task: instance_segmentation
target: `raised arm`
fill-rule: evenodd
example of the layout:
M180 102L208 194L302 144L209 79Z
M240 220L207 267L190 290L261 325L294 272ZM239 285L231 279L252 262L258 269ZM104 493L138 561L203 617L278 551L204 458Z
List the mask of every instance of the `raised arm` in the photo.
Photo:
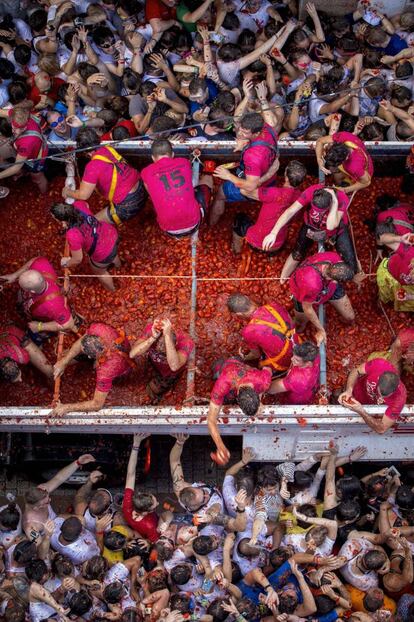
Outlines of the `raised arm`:
M96 470L91 472L85 484L80 487L75 496L74 501L74 512L77 516L82 517L87 509L89 501L93 486L102 479L103 475L101 471Z
M126 477L125 488L134 490L135 486L136 476L136 470L138 454L140 447L141 442L146 438L151 435L147 433L135 433L133 436L133 443L127 468L127 473Z
M311 615L316 612L317 607L312 593L309 586L306 582L302 573L299 569L295 561L289 560L289 564L291 568L292 572L296 578L299 584L303 599L303 602L296 608L295 612L298 616L302 617L306 617Z
M326 475L324 495L324 510L329 510L335 507L337 503L335 480L335 476L336 460L338 450L336 446L331 442L329 448L330 454L327 466Z
M192 485L185 481L181 463L181 459L184 443L188 440L189 436L185 434L177 434L172 436L177 440L171 450L169 459L170 461L170 468L174 492L177 497L184 488L191 486Z
M95 462L95 458L90 454L83 454L79 458L62 469L51 479L44 483L39 486L41 489L46 490L49 494L55 490L68 480L77 470L88 463Z
M252 461L253 461L256 455L253 449L249 447L245 447L247 448L243 448L242 459L226 470L225 476L235 476L243 468Z
M309 524L314 525L321 525L326 527L328 531L328 537L332 540L336 540L338 529L338 524L336 520L332 520L320 517L308 517L298 512L296 506L293 509L293 515L298 519Z

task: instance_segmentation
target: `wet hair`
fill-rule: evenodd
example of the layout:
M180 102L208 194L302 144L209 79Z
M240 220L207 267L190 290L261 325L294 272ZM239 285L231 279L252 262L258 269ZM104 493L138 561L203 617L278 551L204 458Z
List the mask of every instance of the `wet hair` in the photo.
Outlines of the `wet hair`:
M166 139L160 139L162 138L154 140L151 146L151 156L156 157L165 156L172 157L173 153L173 149L171 143Z
M414 493L409 486L405 485L401 485L397 490L395 496L395 501L398 507L403 510L410 510L414 509Z
M83 336L81 341L82 349L83 353L87 355L90 359L95 359L104 352L104 346L102 342L98 336L94 335L87 335L89 334Z
M399 377L397 373L391 372L384 372L379 378L378 387L383 397L386 397L390 395L395 392L398 387L399 383Z
M234 111L236 103L235 97L233 93L229 91L220 91L212 103L212 108L216 108L226 114L230 114Z
M14 58L17 63L21 65L27 65L31 58L31 49L29 45L25 44L20 44L15 47L14 52Z
M331 206L332 202L332 196L325 188L321 188L314 191L312 199L312 203L318 208L323 209L327 209Z
M47 12L43 8L39 8L31 13L28 18L27 22L33 32L40 32L46 27L47 23Z
M240 27L240 21L237 15L234 11L226 13L222 26L225 30L235 31L236 30Z
M369 44L374 47L380 47L386 43L388 36L386 32L380 27L371 27L366 35L366 39Z
M243 129L250 130L254 134L260 133L263 129L264 125L264 121L262 115L258 113L248 113L242 116L240 121L240 125Z
M264 28L264 33L267 39L269 39L277 33L279 29L275 20L271 19L267 22L267 23Z
M336 508L336 513L338 520L343 521L355 521L360 517L361 513L361 507L358 501L354 499L347 499L340 502Z
M317 91L318 95L322 96L326 96L336 94L335 93L339 86L338 80L334 79L332 75L326 75L321 77L317 84Z
M62 222L66 222L70 227L79 226L83 224L84 220L81 212L71 205L63 203L58 203L51 206L50 211L53 217Z
M243 577L239 564L236 561L232 560L231 563L232 576L231 583L234 585L238 583Z
M37 553L37 548L35 543L27 539L25 539L17 544L13 552L13 560L20 565L25 565L32 560L36 559Z
M293 614L297 606L298 602L297 597L292 594L284 592L278 592L279 600L279 604L278 609L281 614L285 613L289 614Z
M315 602L317 609L316 614L318 617L327 614L333 610L336 606L336 602L329 597L329 596L321 594L315 596Z
M308 517L315 518L317 515L316 508L313 504L306 503L298 507L298 512ZM302 528L304 529L308 529L309 527L308 523L304 522L299 519L297 519L297 526Z
M3 618L4 622L25 622L26 618L26 608L21 604L11 600L9 600L6 608L4 614Z
M154 119L151 125L151 130L153 134L170 132L178 127L176 121L170 117L163 114Z
M363 555L363 562L365 567L369 570L373 570L375 571L380 569L384 564L386 560L386 556L385 552L376 549L372 549L367 551Z
M111 109L104 109L99 111L96 115L97 119L98 118L104 121L103 129L104 133L110 131L116 124L119 120L119 116L118 113Z
M403 61L399 63L395 69L395 74L396 78L402 79L413 75L414 71L413 66L410 61Z
M11 125L8 120L4 118L0 118L0 135L4 137L9 138L12 136L12 129Z
M31 487L25 494L25 500L26 504L32 505L36 505L36 504L47 496L48 496L48 491L42 488L36 487Z
M189 507L193 505L196 500L196 494L193 488L191 487L187 487L183 489L182 489L180 493L179 494L179 499L182 504L186 507Z
M189 595L182 593L176 594L171 594L169 604L171 611L177 611L182 614L186 614L190 613L191 609L191 599Z
M361 140L366 141L380 141L384 139L384 128L378 122L374 122L365 126L360 133ZM410 137L411 135L411 129L410 131Z
M170 577L173 583L177 585L183 585L189 581L192 575L192 568L190 564L186 563L180 563L173 567L170 571Z
M304 136L304 140L307 141L312 141L316 140L322 136L328 135L327 134L327 130L326 126L322 125L317 122L316 122L309 127Z
M124 610L120 618L121 622L142 622L143 618L141 614L138 610L130 608L125 610Z
M160 539L153 545L152 550L156 552L157 556L157 559L163 562L170 560L172 558L174 551L174 546L172 542L168 540L164 539Z
M77 616L81 616L86 613L91 609L92 605L92 599L86 590L82 589L69 597L68 605L70 609L70 613Z
M230 312L235 313L244 313L248 312L252 304L249 297L239 292L232 294L228 297L227 302L227 306Z
M363 606L367 611L372 613L383 607L384 602L384 594L382 590L378 588L374 588L366 592L363 598Z
M97 73L99 73L99 71L96 66L93 65L85 61L84 62L80 62L77 67L78 72L81 78L86 82L88 78Z
M13 382L18 378L20 371L19 367L16 361L9 357L5 357L0 359L0 379L9 382Z
M370 479L365 486L365 492L369 497L376 496L380 494L386 490L388 481L386 477L381 475L373 475Z
M320 526L315 526L310 529L305 535L305 541L309 541L311 538L315 540L316 546L320 546L324 542L326 538L328 533L328 528L322 525L318 525Z
M124 547L123 554L125 560L129 559L136 556L140 556L145 562L148 557L148 553L147 548L145 544L141 544L136 540L128 542L128 546Z
M116 125L112 130L112 139L115 141L122 141L131 138L131 134L127 127L126 127L122 125Z
M91 147L98 147L100 140L96 131L92 128L85 127L80 129L77 135L76 140L77 148L81 149Z
M146 512L150 511L153 505L154 501L153 496L149 493L141 491L135 491L133 498L133 505L134 509L138 512Z
M72 543L76 541L80 535L82 531L82 524L78 517L72 516L66 519L65 519L61 526L61 534L64 539L69 542Z
M341 38L337 43L336 47L342 51L346 53L357 53L360 49L360 44L353 34L349 34Z
M226 63L235 61L242 57L242 51L238 45L231 43L224 43L219 49L217 55L220 60Z
M103 539L104 545L108 550L113 551L118 551L123 549L127 541L127 539L125 535L119 532L112 530L104 533Z
M15 80L9 84L7 88L9 97L9 100L12 105L15 105L22 102L26 100L28 95L28 87L27 83L22 80Z
M374 50L369 48L365 48L363 55L363 67L369 69L375 69L380 65L381 61L381 57L383 56L383 52L379 52L378 50Z
M142 83L142 79L140 75L135 72L130 68L126 68L122 77L122 82L124 86L130 93L135 94L139 91Z
M240 48L244 48L243 52L248 52L252 51L255 47L256 39L257 37L256 33L246 28L244 28L239 35L237 40L237 44Z
M122 598L125 593L125 589L123 584L120 580L116 580L106 586L103 592L104 599L107 603L111 604L115 604L119 602Z
M218 108L212 108L208 115L208 121L213 125L216 130L224 130L229 126L230 120L226 117L229 117L225 111Z
M239 390L237 397L237 403L245 415L251 417L256 415L260 405L260 399L259 395L252 387L242 386Z
M274 569L278 568L289 559L289 554L288 550L284 547L279 547L272 550L269 555L269 562Z
M254 491L255 485L254 477L252 472L249 472L245 468L236 475L236 487L238 491L242 488L245 490L248 496L252 495Z
M345 145L341 143L334 143L330 148L327 153L325 157L325 167L331 170L337 168L340 164L346 160L349 155L349 148ZM319 190L315 191L319 193Z
M51 566L52 572L60 578L69 576L73 573L74 569L74 565L68 558L61 554L57 553L52 560Z
M305 490L310 487L312 483L314 478L312 474L307 471L296 470L294 473L294 488L298 491ZM292 351L296 354L294 350ZM296 355L300 356L299 354Z
M329 266L328 271L330 277L334 280L340 282L344 282L352 280L354 273L352 269L349 265L344 262L340 262Z
M289 182L292 187L298 187L302 183L306 176L307 171L305 166L300 162L296 160L291 160L288 164L285 169L285 174L287 177Z
M255 545L251 545L248 536L240 540L237 545L237 549L238 553L244 557L251 559L257 557L260 553L260 548Z
M28 562L25 567L25 573L30 582L35 582L39 583L43 577L48 571L46 564L43 560L39 559L33 559Z
M198 77L194 77L191 81L189 85L189 91L190 95L196 95L201 89L201 91L205 91L208 87L206 80L202 79Z
M0 511L0 524L3 529L13 531L17 528L20 521L20 513L15 502L11 502Z
M361 494L362 490L362 486L360 480L356 476L352 475L345 475L339 479L336 483L336 488L340 493L342 501L357 498Z
M90 511L96 516L100 516L111 507L112 498L108 491L99 489L93 493L88 505Z
M206 613L213 617L213 622L224 622L228 616L228 612L225 611L221 605L229 600L225 598L216 598L208 607Z
M106 40L110 39L114 39L114 35L110 28L106 26L102 25L97 25L94 29L92 33L92 38L95 44L98 46L102 45Z
M271 487L275 486L279 484L279 477L275 469L274 465L263 465L259 470L257 476L257 484L259 488Z
M406 104L407 106L411 103L412 99L412 94L411 90L404 86L395 84L391 88L391 99L396 99L397 103L401 105Z
M381 97L385 94L387 88L385 82L379 77L374 77L365 82L364 89L370 98Z
M164 589L168 587L167 582L168 584L168 575L166 571L158 568L149 573L147 579L148 589L151 594L159 590Z
M244 620L255 620L258 616L258 610L254 602L247 597L242 597L237 603L237 610L240 612L238 613L246 619Z
M316 359L319 354L319 350L315 344L311 342L307 341L300 344L296 344L293 348L293 355L300 357L303 361L308 362L312 362ZM307 474L308 476L311 474Z
M206 535L202 535L197 537L193 540L192 545L194 551L197 555L201 555L203 556L207 555L212 552L215 548L211 536Z

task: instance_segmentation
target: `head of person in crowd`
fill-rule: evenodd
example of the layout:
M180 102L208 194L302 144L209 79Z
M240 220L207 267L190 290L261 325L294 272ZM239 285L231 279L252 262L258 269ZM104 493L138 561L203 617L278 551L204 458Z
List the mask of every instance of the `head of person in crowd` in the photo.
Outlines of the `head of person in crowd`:
M371 571L375 572L379 574L383 574L389 570L389 563L388 558L385 551L376 549L371 549L361 554L359 561L359 566L363 572L367 572Z
M37 547L35 542L25 538L18 542L13 551L13 559L16 564L24 567L30 562L38 557Z
M41 584L45 583L49 577L50 573L45 561L41 559L31 559L25 566L25 572L26 576L30 582L35 582Z
M291 51L289 55L289 61L298 71L306 73L310 66L312 61L308 53L301 48L298 48Z
M354 275L352 269L349 265L344 262L337 262L339 263L329 265L324 273L324 277L329 280L333 280L339 282L344 282L352 280Z
M399 108L407 110L412 103L412 90L403 85L397 84L393 84L391 88L390 98L391 104L397 108Z
M85 154L88 158L93 156L93 150L99 147L100 139L95 129L86 127L80 129L76 137L77 149L85 149Z
M339 502L335 509L337 520L343 525L352 524L360 518L361 514L361 506L358 500L350 498Z
M79 538L82 532L83 527L81 522L79 518L75 516L69 516L62 524L60 530L60 535L62 540L66 543L70 544L76 542Z
M82 564L82 576L89 581L94 580L102 580L104 576L107 571L109 566L108 562L106 558L100 555L96 555ZM106 532L105 537L108 533L112 532Z
M56 553L52 558L51 567L53 574L60 579L67 577L73 576L75 572L75 568L72 562L66 557L60 553Z
M312 364L319 355L319 350L316 345L308 341L301 344L297 344L293 347L292 362L291 360L292 365L300 367L311 367Z
M20 105L12 108L9 114L9 117L11 121L13 135L16 139L23 134L26 130L30 117L30 109L26 106Z
M257 475L257 490L259 493L272 496L278 494L280 485L280 478L273 464L264 465L259 468Z
M233 314L239 317L246 319L250 318L258 306L252 301L250 299L247 295L238 292L234 294L231 294L227 300L227 306L229 311Z
M43 510L49 506L51 499L48 491L41 487L30 487L25 494L25 505L36 511Z
M5 532L12 531L16 530L19 524L21 518L21 514L15 501L11 501L0 510L0 532Z
M201 556L205 556L214 551L218 548L221 543L220 537L213 535L200 535L194 539L192 543L192 547L195 553Z
M156 568L149 572L146 578L147 582L148 590L151 594L160 590L164 589L168 589L168 575L167 571L162 568Z
M191 614L192 610L192 600L189 594L180 593L178 594L172 594L170 598L169 604L171 611L176 611L183 615L187 617Z
M2 357L0 360L0 380L13 383L21 382L22 378L22 374L19 366L17 362L13 359L9 357Z
M80 618L89 612L92 607L93 602L92 598L89 594L84 588L79 591L74 593L71 591L67 592L65 596L65 604L69 609L69 617L73 617L75 619Z
M404 520L410 525L414 525L414 493L410 486L406 485L401 485L397 490L395 496L395 502Z
M356 476L352 475L346 475L337 480L336 485L336 495L339 500L344 501L351 499L358 499L362 492L362 485L360 480Z
M69 127L66 122L66 118L63 113L52 110L53 111L48 111L46 119L49 127L55 134L59 136L66 137L67 132Z
M158 507L159 503L157 499L153 494L143 491L139 490L135 490L133 498L133 516L134 520L139 520L144 516L154 511Z
M223 608L223 604L226 603L226 605L229 601L228 597L220 597L213 600L207 609L207 614L212 617L213 622L224 622L228 616L228 612Z
M105 25L99 25L92 31L92 40L99 50L109 55L113 55L116 51L115 42L116 44L116 39L113 32L110 28Z
M384 603L384 591L380 588L376 587L368 590L365 594L363 599L363 603L365 610L371 613L374 613L383 607Z

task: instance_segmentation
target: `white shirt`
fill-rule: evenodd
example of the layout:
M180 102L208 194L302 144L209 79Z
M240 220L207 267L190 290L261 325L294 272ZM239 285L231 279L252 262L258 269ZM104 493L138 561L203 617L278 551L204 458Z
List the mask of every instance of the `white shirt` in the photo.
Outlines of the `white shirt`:
M237 492L235 485L235 480L234 476L230 475L226 475L223 484L222 488L223 498L228 514L233 517L237 517L236 509L237 503L236 505L235 499ZM246 506L245 510L247 522L248 525L254 521L255 510L253 504Z
M98 545L94 536L90 531L83 529L79 537L76 541L65 545L60 542L59 538L61 531L61 526L65 519L61 518L57 518L55 521L55 530L50 539L51 545L54 550L69 558L72 563L78 565L101 553Z
M372 588L377 587L379 582L378 575L375 571L369 571L368 573L364 574L354 570L355 564L364 554L366 552L374 548L373 544L364 538L356 538L351 540L347 540L340 549L338 556L345 556L349 561L348 563L339 569L340 572L347 582L359 589L365 592Z

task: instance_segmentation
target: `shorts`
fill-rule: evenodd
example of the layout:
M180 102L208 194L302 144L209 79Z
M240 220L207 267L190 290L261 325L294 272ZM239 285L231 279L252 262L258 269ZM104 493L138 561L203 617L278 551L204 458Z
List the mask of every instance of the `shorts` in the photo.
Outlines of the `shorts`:
M34 173L34 174L43 172L45 168L46 163L44 159L40 161L36 161L32 163L24 163L23 167L23 171L26 172L30 173Z
M42 331L38 332L34 332L29 328L27 328L24 338L29 342L29 340L35 344L36 346L40 347L52 337L57 334L53 332Z
M222 189L227 202L232 202L251 201L248 197L242 195L239 188L236 187L233 182L225 181L222 186Z
M209 186L203 184L195 187L195 197L199 206L201 214L201 217L198 223L193 227L180 233L175 233L166 231L167 235L176 239L190 236L198 230L201 224L201 223L208 213L211 201L212 192Z
M342 298L346 295L346 293L342 284L338 282L334 293L331 297L328 302L329 302L333 300L338 300ZM294 298L293 299L295 312L296 311L300 313L303 313L303 307L301 303Z
M129 193L121 203L115 204L113 206L116 215L121 222L126 221L138 214L145 205L146 197L146 193L142 181L140 181L136 190ZM107 213L110 222L116 225L117 223L112 214L112 206L108 206Z
M242 212L236 214L233 224L233 231L236 235L240 237L245 238L248 230L253 224L253 222L248 215Z
M104 259L98 262L95 262L90 256L90 263L94 266L98 268L105 267L107 267L111 265L115 259L118 253L118 250L119 240L117 240L112 250L108 256Z

